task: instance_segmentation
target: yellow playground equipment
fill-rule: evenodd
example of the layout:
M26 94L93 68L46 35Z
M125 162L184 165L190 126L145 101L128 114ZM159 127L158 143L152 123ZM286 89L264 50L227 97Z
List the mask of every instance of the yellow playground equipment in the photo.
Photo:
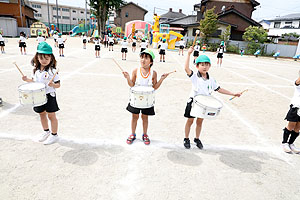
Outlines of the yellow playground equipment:
M168 44L168 49L175 49L175 44L178 40L179 42L183 36L183 35L174 31L169 31L169 25L165 24L161 24L160 26L159 22L160 16L157 16L155 13L153 20L154 18L154 25L152 26L153 34L153 47L156 48L158 43L160 40L160 38L165 39L167 40Z

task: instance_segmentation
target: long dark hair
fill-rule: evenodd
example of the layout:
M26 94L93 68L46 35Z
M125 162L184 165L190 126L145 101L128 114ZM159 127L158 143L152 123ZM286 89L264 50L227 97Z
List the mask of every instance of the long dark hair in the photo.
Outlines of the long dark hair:
M41 65L38 59L38 57L46 58L44 57L47 55L51 57L51 62L46 66L44 70L47 71L49 71L49 69L56 69L56 66L57 62L53 54L46 54L36 53L36 54L31 61L32 66L34 66L33 73L37 72L36 71L41 69Z

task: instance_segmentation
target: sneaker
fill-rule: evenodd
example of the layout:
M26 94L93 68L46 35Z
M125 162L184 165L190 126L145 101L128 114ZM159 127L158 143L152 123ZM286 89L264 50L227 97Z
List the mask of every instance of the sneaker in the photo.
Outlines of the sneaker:
M295 146L294 144L290 144L289 146L292 151L297 154L300 153L300 149Z
M200 140L196 138L194 138L194 141L196 145L199 149L203 149L203 146Z
M50 136L45 140L43 144L45 145L49 145L54 143L58 141L59 138L58 135L54 135L50 134Z
M142 137L143 140L145 145L149 145L150 144L150 140L148 135L147 134L143 134Z
M50 135L50 131L45 131L40 135L38 137L38 141L41 142L45 141L48 137Z
M190 149L190 142L189 138L184 138L184 146L186 149Z
M287 153L291 153L292 151L288 143L283 143L282 145L283 151Z

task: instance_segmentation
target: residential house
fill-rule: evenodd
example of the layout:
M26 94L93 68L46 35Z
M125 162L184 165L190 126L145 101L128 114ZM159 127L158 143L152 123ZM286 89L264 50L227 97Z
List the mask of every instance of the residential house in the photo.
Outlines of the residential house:
M269 21L271 22L268 34L268 36L273 37L280 36L285 33L294 33L294 32L300 35L300 13L294 13L296 14L291 14L283 16L268 20Z
M130 2L122 6L117 10L116 11L116 16L114 22L114 23L117 27L121 27L123 32L125 29L125 24L130 21L137 20L143 20L144 22L144 18L146 14L148 11L136 4L132 2Z
M186 16L186 15L182 13L182 9L179 9L179 12L172 11L174 10L171 8L168 9L170 10L166 13L161 15L160 18L160 24L168 24L169 22L170 21L181 18Z

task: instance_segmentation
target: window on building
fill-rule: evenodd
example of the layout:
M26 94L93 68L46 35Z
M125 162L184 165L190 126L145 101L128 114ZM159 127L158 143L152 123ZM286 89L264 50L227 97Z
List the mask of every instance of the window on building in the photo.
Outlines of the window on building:
M285 27L292 27L292 21L287 21L289 22L285 22Z
M87 14L90 14L89 10L88 12L87 10Z
M56 18L57 16L56 15L53 15L53 18ZM57 18L61 19L61 16L58 16L59 17Z
M69 12L69 9L67 8L62 8L62 11Z
M79 12L82 14L84 14L84 11Z
M42 17L42 14L35 13L34 16L37 17Z
M63 16L62 19L70 19L70 17L68 16Z
M76 10L71 11L74 13L76 13Z
M76 18L73 18L73 20L76 20Z
M280 26L281 22L274 22L274 28L280 28Z
M36 4L32 4L32 7L35 8L41 8L41 5Z
M0 0L0 2L9 3L9 0Z
M53 10L56 10L56 7L53 7ZM60 10L60 8L57 9Z
M125 17L128 17L129 15L127 11L125 14Z

